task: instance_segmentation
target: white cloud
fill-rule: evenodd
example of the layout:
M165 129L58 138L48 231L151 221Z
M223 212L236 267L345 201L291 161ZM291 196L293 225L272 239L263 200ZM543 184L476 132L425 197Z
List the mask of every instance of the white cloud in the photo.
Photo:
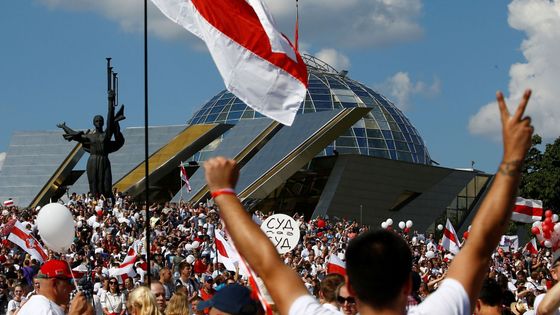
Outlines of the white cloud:
M526 88L533 88L533 95L527 108L527 114L531 116L533 124L537 133L549 140L560 136L560 102L560 91L558 84L560 77L560 18L560 1L551 0L513 0L509 6L509 22L510 26L525 33L527 37L521 44L521 49L526 60L526 63L517 63L512 65L509 72L510 78L507 101L510 111L513 111ZM485 135L499 140L501 128L496 101L483 106L470 120L468 128L472 134Z
M421 15L422 5L421 0L304 0L299 2L300 11L300 41L310 42L319 47L336 45L338 47L377 47L416 39L422 35L422 29L418 22ZM52 9L65 9L97 12L108 19L117 22L124 31L142 32L143 7L138 0L38 0ZM149 0L149 28L153 33L162 38L169 39L184 38L185 36L194 37L164 17ZM289 1L265 0L282 31L292 38L294 29L295 17L295 1Z
M350 66L350 59L345 55L332 48L326 48L328 49L323 49L316 53L315 56L330 65L334 68L339 71L348 70Z
M413 82L410 78L408 72L398 72L380 84L375 84L374 86L392 99L398 107L404 110L408 109L411 105L411 98L415 96L431 97L440 93L440 82L438 78L434 78L432 83L427 83L423 81L419 81Z
M2 168L6 158L6 152L0 152L0 172Z

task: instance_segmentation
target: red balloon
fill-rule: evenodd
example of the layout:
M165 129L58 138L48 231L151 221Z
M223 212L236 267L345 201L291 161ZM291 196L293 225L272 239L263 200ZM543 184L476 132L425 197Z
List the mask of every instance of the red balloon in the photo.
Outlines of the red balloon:
M531 234L538 235L540 233L540 229L537 227L532 227L531 232L533 233Z
M547 217L544 221L543 224L550 225L553 223L551 217Z
M319 228L324 228L326 225L325 221L323 219L319 219L317 222L318 229Z
M551 231L551 226L547 224L543 224L542 227L543 234L544 233L546 233Z
M550 210L546 210L545 213L545 217L547 218L551 218L553 214L553 212L549 209Z
M463 234L463 238L466 239L468 239L469 235L469 232L467 231L466 230Z
M408 227L404 229L404 233L409 233L410 229Z
M551 232L550 230L544 231L543 229L543 235L546 239L550 239L551 237Z

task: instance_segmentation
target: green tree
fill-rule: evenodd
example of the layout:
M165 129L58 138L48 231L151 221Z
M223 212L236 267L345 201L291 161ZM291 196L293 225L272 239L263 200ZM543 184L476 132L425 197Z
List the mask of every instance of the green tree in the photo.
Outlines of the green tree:
M519 195L526 198L542 200L545 209L553 209L556 213L560 208L560 138L556 139L553 143L547 144L543 153L537 148L542 142L542 138L538 135L534 135L532 141L532 146L528 153L523 169L523 175L520 186Z

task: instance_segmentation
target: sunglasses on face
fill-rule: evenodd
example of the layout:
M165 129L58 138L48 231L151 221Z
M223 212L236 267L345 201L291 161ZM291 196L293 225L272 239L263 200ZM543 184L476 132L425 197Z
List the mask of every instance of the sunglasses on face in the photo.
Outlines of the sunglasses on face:
M355 298L353 297L346 297L338 296L337 299L338 303L342 305L346 302L349 304L354 304L355 302Z
M110 281L112 282L108 282L112 285L116 285L118 283L114 281Z

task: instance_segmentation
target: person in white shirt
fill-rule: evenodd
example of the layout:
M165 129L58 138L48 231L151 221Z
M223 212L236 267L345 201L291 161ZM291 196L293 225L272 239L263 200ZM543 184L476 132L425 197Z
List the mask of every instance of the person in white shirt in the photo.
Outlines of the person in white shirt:
M52 259L42 265L37 276L40 284L40 289L38 294L34 295L26 302L22 306L17 313L19 315L65 315L65 308L69 307L68 314L75 315L93 315L93 306L87 302L85 295L81 292L77 293L74 298L70 302L70 293L74 288L72 274L68 265L65 261Z
M417 306L409 309L407 314L427 314L436 315L471 314L489 266L490 257L508 225L521 176L522 164L530 147L533 130L530 118L523 116L531 93L527 89L514 115L510 115L501 92L496 94L500 112L504 149L502 161L490 187L474 219L468 240L450 265L446 280L442 282L437 291ZM299 315L320 314L333 314L333 312L324 308L308 292L299 275L281 261L274 246L262 230L252 220L233 191L239 175L236 161L218 157L207 160L204 165L206 181L230 235L239 252L262 279L281 314ZM347 289L355 298L358 311L361 315L378 314L404 314L412 288L412 254L405 240L392 231L380 230L366 232L354 238L346 250Z

